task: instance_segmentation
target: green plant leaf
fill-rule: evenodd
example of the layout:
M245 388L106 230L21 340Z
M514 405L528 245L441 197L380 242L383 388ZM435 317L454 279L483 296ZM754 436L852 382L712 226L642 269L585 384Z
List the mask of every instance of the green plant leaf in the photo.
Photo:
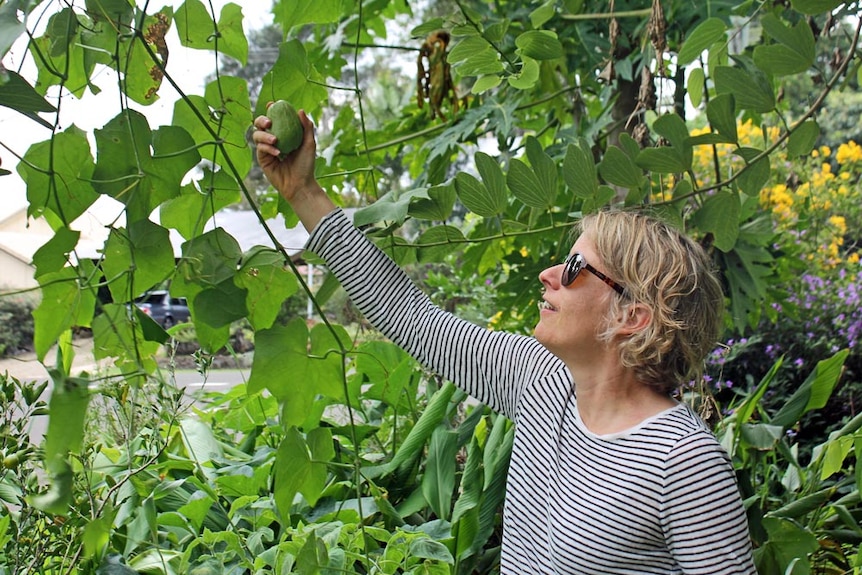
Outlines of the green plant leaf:
M269 329L258 331L255 335L255 353L247 386L249 393L255 393L267 389L282 402L282 417L285 425L300 425L304 423L317 393L310 373L311 367L307 352L308 344L308 330L303 319L297 317L286 326L277 325Z
M299 287L297 279L287 266L283 254L275 250L261 246L255 246L243 255L239 270L234 278L236 285L246 291L246 307L248 311L248 319L254 329L267 329L273 325L284 301L296 293Z
M419 188L400 192L393 190L380 197L372 204L359 209L354 214L353 220L355 225L360 226L381 222L393 222L399 225L403 223L407 217L411 202L416 199L428 199L428 188Z
M0 59L3 59L18 37L22 35L26 30L25 24L18 19L18 11L26 8L30 0L10 0L0 5ZM0 101L6 102L5 98L0 95Z
M813 15L830 12L845 2L842 0L791 0L791 6L796 10L804 14Z
M408 214L415 218L431 220L444 221L448 219L452 212L457 197L457 193L453 181L449 183L428 188L427 192L428 198L423 198L419 197L415 198L409 203Z
M644 183L645 179L640 169L635 165L634 161L617 146L609 146L604 157L599 165L599 172L606 181L611 184L632 190L640 190Z
M768 540L755 551L755 561L758 573L792 573L796 570L787 571L791 565L801 561L803 565L809 564L806 555L815 551L819 548L819 544L815 536L791 520L774 517L763 517L763 525L768 533Z
M194 184L183 186L178 196L162 203L160 207L160 223L166 227L176 229L184 239L189 239L202 233L206 224L219 209L240 202L240 189L237 181L224 170L214 172L208 168L204 168L202 178L196 182L200 189Z
M295 26L299 26L307 24L323 24L337 21L345 9L344 0L278 0L273 9L273 14L276 22L280 24L285 33Z
M37 279L41 276L47 273L60 271L66 265L69 260L69 255L74 249L77 244L80 237L80 232L76 230L72 230L67 227L63 227L56 230L53 237L38 249L34 254L32 262L36 269L33 277Z
M292 40L279 45L279 55L277 61L263 79L260 95L255 108L255 116L265 113L267 103L281 99L289 101L298 110L305 110L308 114L318 110L322 102L328 101L329 95L323 84L324 80L309 62L304 46L299 40ZM284 3L290 4L291 0Z
M40 142L31 146L24 156L24 161L18 164L18 171L27 184L28 214L39 215L46 209L56 215L58 219L66 225L70 224L88 209L97 199L98 195L90 182L95 168L86 134L74 126L70 126L66 131L54 135L53 141Z
M775 107L775 96L772 87L767 79L761 74L753 74L739 67L719 66L713 71L717 94L733 94L737 110L748 110L763 113L771 112Z
M219 16L218 27L218 32L220 36L220 40L218 44L219 51L226 55L231 56L242 64L247 65L249 48L247 39L243 30L243 19L242 8L237 3L229 2L223 6Z
M809 411L823 407L831 395L842 373L842 368L850 350L845 349L840 351L831 357L818 363L800 387L790 396L782 407L771 419L772 424L788 428L797 423L800 417Z
M248 294L247 290L237 285L233 276L213 286L206 287L195 295L189 306L193 311L195 326L200 326L202 322L214 328L229 327L232 322L245 318L248 314L246 303Z
M534 87L538 81L540 76L540 66L538 61L526 56L522 58L521 67L518 73L507 77L508 84L514 88L520 90L528 90Z
M462 204L470 211L482 217L494 217L502 213L506 207L506 196L490 189L475 177L465 172L459 172L455 178L455 188Z
M158 367L153 356L159 347L158 338L146 339L140 324L132 322L133 313L129 306L121 304L103 304L101 313L93 319L93 357L98 360L114 358L115 364L125 373L141 372L152 373ZM129 383L140 383L137 378Z
M725 37L727 27L721 19L717 18L709 18L695 27L688 36L678 54L677 58L679 66L685 66L700 56L702 52L717 42Z
M447 520L451 517L452 504L455 486L456 456L458 449L458 433L438 426L432 434L429 444L425 465L425 470L421 484L423 495L431 508L440 519Z
M316 504L326 485L328 477L327 463L335 457L335 451L331 431L326 428L317 427L309 431L306 437L306 441L310 454L308 477L298 489L312 508Z
M735 106L735 100L733 94L726 93L716 95L709 103L706 110L708 119L713 129L723 136L725 142L737 144L738 140Z
M529 30L516 37L515 42L522 55L537 60L551 60L559 58L563 55L563 50L562 45L554 32L547 30Z
M756 160L754 159L761 155L763 151L758 149L752 148L742 147L737 149L735 153L742 157L747 163L746 169L741 173L737 181L741 190L749 196L758 196L761 190L769 180L771 169L768 155Z
M795 128L789 137L787 143L787 153L789 157L807 156L813 149L820 134L820 129L816 121L812 119L804 122Z
M528 136L526 140L526 152L532 169L538 180L540 185L539 189L544 197L546 207L553 205L556 198L558 177L557 170L557 164L545 151L537 139L532 136Z
M39 305L33 312L35 323L34 346L38 358L42 362L53 344L60 338L61 334L70 328L80 326L85 327L90 325L94 313L96 297L92 289L83 286L78 282L87 275L79 276L77 271L69 266L58 271L44 274L39 277L42 295ZM93 273L93 264L82 261L79 265L83 274Z
M424 244L441 244L427 247L420 247L418 251L417 258L419 262L438 262L443 260L445 256L462 247L465 239L460 229L456 227L447 225L435 226L422 233L416 241L420 246Z
M102 267L107 277L112 278L108 286L114 302L129 301L155 286L168 277L175 268L175 260L168 230L149 220L139 220L131 223L127 229L112 228L105 246Z
M705 75L703 68L692 68L686 81L686 88L690 105L695 108L699 108L703 102L705 82L706 82Z
M200 160L200 156L194 146L194 142L186 130L175 126L164 126L151 133L146 118L139 112L127 109L95 132L98 153L93 179L96 191L111 196L126 205L127 225L134 221L148 218L152 211L164 201L179 195L182 179Z
M706 200L693 216L692 222L700 231L712 233L714 237L714 245L723 252L728 252L735 246L739 230L739 218L741 211L741 205L738 195L726 190L720 190Z
M274 476L274 496L277 508L282 517L282 522L289 523L293 501L296 495L308 479L311 472L311 463L305 439L295 426L291 426L285 434L277 450L273 472Z
M581 198L590 198L596 195L598 188L598 182L597 169L588 145L582 138L577 145L568 145L563 164L563 177L568 188L572 190L575 196Z
M497 206L501 212L505 210L507 190L506 185L505 176L497 160L484 152L478 151L473 158L481 178L483 184L493 200L493 204Z
M551 194L552 190L545 189L535 170L519 159L513 159L510 163L507 179L507 184L513 195L519 200L529 207L544 210L552 204L553 198Z
M671 147L659 147L657 148L645 148L639 154L636 160L636 164L643 169L658 173L683 173L687 168L678 151Z
M446 382L431 398L422 414L391 460L387 464L374 468L368 468L364 471L370 477L390 473L403 465L408 465L421 454L421 449L445 416L451 399L456 389L452 383Z
M463 38L451 47L448 60L454 71L463 76L474 76L495 75L503 71L504 67L500 59L500 55L489 42L482 38L474 36L469 36Z

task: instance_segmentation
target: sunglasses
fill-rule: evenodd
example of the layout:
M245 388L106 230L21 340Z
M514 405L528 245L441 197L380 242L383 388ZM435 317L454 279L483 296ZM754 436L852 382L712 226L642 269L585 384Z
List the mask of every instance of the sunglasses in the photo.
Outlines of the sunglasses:
M565 260L561 278L561 282L563 286L569 286L577 277L583 268L597 277L621 295L625 295L625 287L613 280L589 264L580 253L572 253Z

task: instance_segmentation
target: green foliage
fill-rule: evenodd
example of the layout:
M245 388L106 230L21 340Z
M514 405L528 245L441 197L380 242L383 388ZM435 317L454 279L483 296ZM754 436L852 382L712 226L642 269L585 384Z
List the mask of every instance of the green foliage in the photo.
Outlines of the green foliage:
M0 357L13 354L32 345L34 326L32 314L35 304L32 298L20 296L16 297L6 297L0 298Z
M261 226L279 210L290 226L297 221L287 205L245 184L253 162L246 131L269 100L285 99L318 118L319 179L337 201L361 203L354 220L403 265L453 263L452 279L429 275L429 285L458 307L462 285L481 296L470 311L484 323L525 332L535 322L538 272L569 251L571 220L609 205L654 208L697 238L713 255L728 289L731 330L745 332L774 317L788 295L781 284L797 270L786 258L804 221L778 226L767 197L786 176L783 159L808 155L822 132L817 116L825 98L849 85L858 66L858 26L845 39L846 50L827 66L822 57L833 41L820 32L853 12L855 4L829 0L763 4L712 3L708 14L696 3L677 1L627 11L611 22L603 2L534 3L516 0L458 2L443 18L414 14L405 2L365 2L361 10L338 0L275 2L272 15L285 34L255 102L244 79L219 73L197 94L181 94L166 125L153 126L146 110L173 79L166 38L175 31L184 49L211 51L244 64L250 59L239 6L228 2L218 15L199 0L157 10L121 0L90 0L61 6L11 0L0 5L0 56L27 31L35 78L3 71L0 103L51 130L49 138L20 151L4 133L2 145L20 158L18 174L26 184L30 216L44 216L57 233L33 258L42 295L35 317L34 347L41 361L58 342L47 437L41 456L2 479L20 513L0 518L0 538L10 570L53 571L178 573L239 572L489 572L499 551L499 513L514 428L478 405L463 412L460 393L428 376L395 347L329 322L279 321L283 302L302 292L303 281L283 245L248 250L221 228L204 230L214 211L242 199L257 212ZM743 398L722 432L748 492L759 564L770 573L830 562L847 571L856 566L849 518L859 509L855 475L856 427L839 430L804 467L785 434L835 388L840 353L775 412L761 405L777 369ZM137 294L168 281L172 295L188 299L201 358L222 349L238 321L251 326L256 347L249 381L189 418L154 358L169 335L128 305ZM416 79L393 79L396 106L366 123L368 72L359 65L378 55L391 71L390 24L407 16L417 24L402 46L417 51L428 34L442 28L450 34L448 65L431 73L441 94L450 71L458 99L434 102L434 113L404 98ZM144 409L131 399L156 385L156 419L126 418L120 439L85 437L84 409L94 409L91 386L98 381L123 409ZM97 262L69 258L80 240L70 224L103 195L124 207ZM86 97L101 90L118 94L110 121L89 133L75 126L50 101ZM96 358L115 362L105 379L70 376L71 329L92 326ZM791 109L779 87L801 77L819 78L815 95ZM22 556L21 533L43 535L47 544ZM169 232L184 238L180 261L170 259ZM738 20L763 30L759 36L735 27ZM103 305L95 295L105 287L115 301ZM702 129L686 122L693 103ZM836 543L828 552L814 548L817 540ZM116 78L116 86L99 86L105 76Z

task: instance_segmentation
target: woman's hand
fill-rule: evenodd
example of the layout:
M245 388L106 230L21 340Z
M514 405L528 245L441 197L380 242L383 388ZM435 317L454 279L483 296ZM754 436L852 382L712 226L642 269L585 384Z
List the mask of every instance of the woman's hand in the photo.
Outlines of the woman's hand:
M299 148L282 158L276 144L276 139L274 135L266 131L271 125L271 120L266 116L258 116L254 122L255 130L251 138L256 146L257 160L268 180L284 199L288 202L299 217L306 229L310 232L321 218L334 209L334 205L316 180L314 174L316 154L316 142L313 124L304 111L299 110L299 118L303 128L303 139Z

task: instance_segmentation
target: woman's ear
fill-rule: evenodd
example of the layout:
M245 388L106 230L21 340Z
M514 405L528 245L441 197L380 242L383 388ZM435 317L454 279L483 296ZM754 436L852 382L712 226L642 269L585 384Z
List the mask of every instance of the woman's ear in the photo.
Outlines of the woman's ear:
M645 305L641 303L633 303L623 308L623 316L620 320L618 333L622 335L630 335L646 329L650 324L652 320L652 311Z

